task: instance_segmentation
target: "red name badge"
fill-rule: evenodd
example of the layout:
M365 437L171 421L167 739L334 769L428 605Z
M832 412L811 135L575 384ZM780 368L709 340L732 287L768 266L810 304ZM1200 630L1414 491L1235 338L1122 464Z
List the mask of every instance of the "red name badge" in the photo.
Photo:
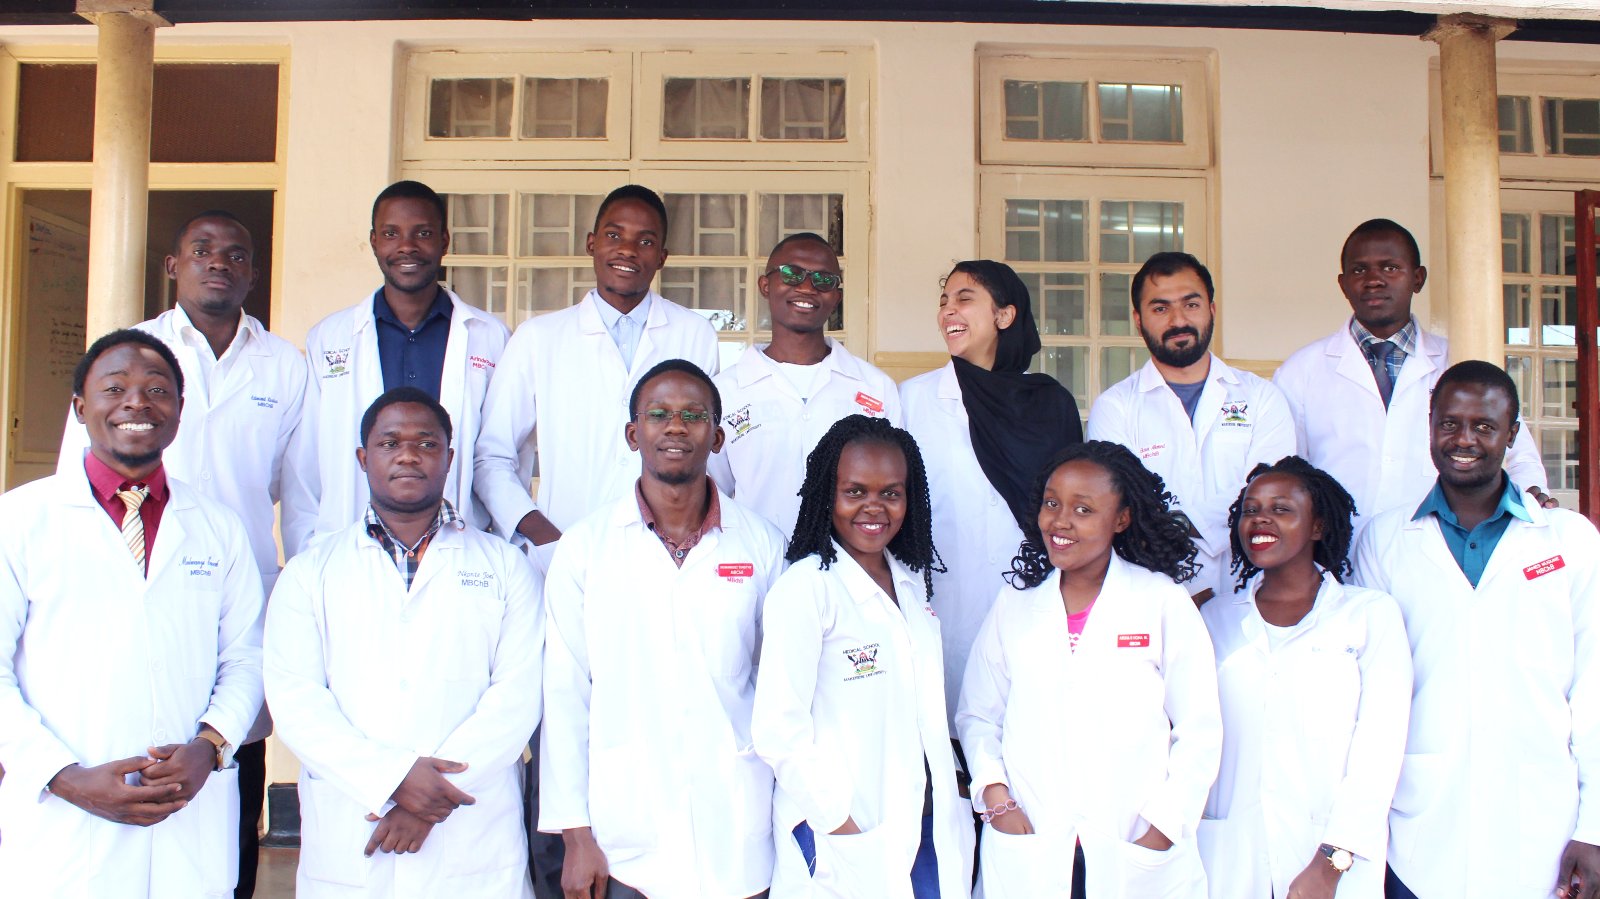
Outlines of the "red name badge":
M859 391L854 400L865 410L870 414L875 415L881 413L884 408L883 401Z
M1531 580L1565 567L1563 556L1558 555L1526 567L1523 570L1526 579Z
M1150 641L1149 634L1120 634L1117 638L1117 644L1119 648L1140 648L1149 646Z
M752 577L754 573L754 567L752 563L725 563L717 565L717 575L726 578L745 578Z

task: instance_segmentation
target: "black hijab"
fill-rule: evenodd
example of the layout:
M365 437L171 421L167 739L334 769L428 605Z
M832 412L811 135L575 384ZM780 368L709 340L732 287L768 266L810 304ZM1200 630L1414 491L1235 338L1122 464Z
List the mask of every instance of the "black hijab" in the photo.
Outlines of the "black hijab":
M1005 500L1018 524L1026 533L1027 523L1037 519L1036 499L1030 495L1041 468L1060 450L1083 440L1076 399L1050 375L1026 371L1041 344L1027 288L1012 267L989 259L959 262L951 272L964 272L990 293L998 308L1015 307L1016 313L1011 324L1000 332L993 370L986 370L958 357L951 357L967 414L974 453L988 481Z

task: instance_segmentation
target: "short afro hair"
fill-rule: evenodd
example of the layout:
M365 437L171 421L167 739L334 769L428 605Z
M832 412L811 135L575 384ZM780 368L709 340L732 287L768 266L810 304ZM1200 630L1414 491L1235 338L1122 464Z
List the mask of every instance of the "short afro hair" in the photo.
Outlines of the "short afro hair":
M448 216L446 203L440 195L426 184L412 180L401 180L390 185L380 192L373 204L371 215L371 227L375 229L377 215L380 207L385 201L393 199L412 199L424 201L432 206L437 212L441 226L448 230Z
M599 232L606 211L617 202L632 200L644 203L655 211L661 223L661 241L665 245L669 229L667 209L662 199L656 192L645 186L634 184L627 184L613 190L606 196L597 210L593 231Z
M152 350L162 357L171 369L180 400L184 391L184 376L180 365L174 353L163 341L147 332L136 329L119 329L108 333L97 339L88 349L75 367L72 377L72 394L76 397L83 397L89 371L100 356L114 348L128 344L137 344Z
M720 392L710 377L693 362L679 358L665 360L652 367L636 382L628 401L628 412L630 422L637 413L638 400L646 384L664 374L675 372L686 374L702 383L709 393L711 401L711 410L716 424L720 427L722 408Z
M388 390L377 398L365 411L360 422L360 438L362 447L366 447L372 430L375 426L377 417L384 409L397 404L416 404L429 409L436 417L444 432L447 444L453 439L453 430L449 413L438 400L426 392L414 387L405 386Z

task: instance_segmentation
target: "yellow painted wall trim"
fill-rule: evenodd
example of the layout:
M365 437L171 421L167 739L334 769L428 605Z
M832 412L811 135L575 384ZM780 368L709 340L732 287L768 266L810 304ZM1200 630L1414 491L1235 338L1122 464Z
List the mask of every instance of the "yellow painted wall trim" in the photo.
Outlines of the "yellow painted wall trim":
M876 352L872 357L873 363L896 381L900 382L920 374L939 368L948 362L950 357L947 353L935 352L884 352Z
M1226 358L1225 362L1234 368L1250 372L1264 378L1270 379L1281 364L1281 360L1263 360Z

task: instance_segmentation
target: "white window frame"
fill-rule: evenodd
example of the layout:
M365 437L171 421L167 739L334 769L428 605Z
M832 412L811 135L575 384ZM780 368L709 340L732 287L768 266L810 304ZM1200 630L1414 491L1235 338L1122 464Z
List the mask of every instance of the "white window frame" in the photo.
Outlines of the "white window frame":
M1600 156L1582 157L1549 154L1546 150L1544 132L1544 99L1600 99L1600 68L1590 67L1584 72L1567 69L1528 69L1501 65L1497 79L1497 93L1501 96L1517 96L1530 98L1531 153L1500 152L1501 178L1509 180L1600 182ZM1437 138L1443 133L1442 105L1438 59L1434 58L1430 74L1430 108L1432 120L1430 150L1432 174L1441 177L1444 169L1442 141Z
M1121 168L1204 168L1212 165L1211 112L1212 99L1208 74L1208 53L1161 50L1146 56L1107 57L1103 48L1061 51L1059 56L984 55L979 57L980 99L980 163L987 164L1074 166L1113 166ZM1087 83L1088 140L1082 141L1015 140L1006 138L1004 84L1007 80L1075 82ZM1104 141L1099 138L1099 102L1097 85L1101 83L1172 84L1182 88L1183 141L1177 143L1126 141Z

